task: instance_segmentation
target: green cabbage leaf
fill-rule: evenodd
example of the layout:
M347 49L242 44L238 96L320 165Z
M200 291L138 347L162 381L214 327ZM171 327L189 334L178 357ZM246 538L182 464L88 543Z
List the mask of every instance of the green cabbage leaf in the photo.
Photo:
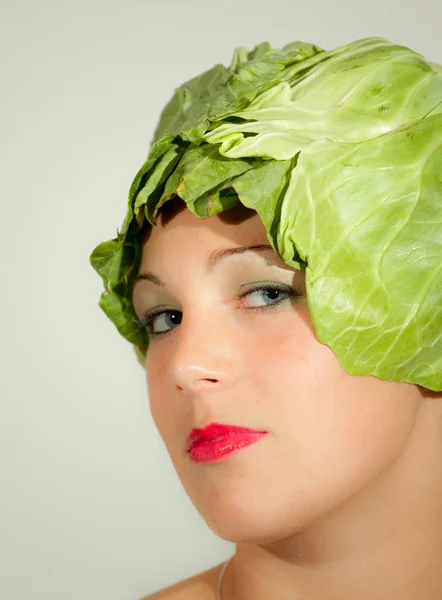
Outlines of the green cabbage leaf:
M299 41L277 50L265 42L250 52L243 48L237 50L229 67L218 65L179 87L161 115L149 155L131 185L125 221L116 238L98 245L91 255L91 264L102 277L105 289L100 300L101 307L143 360L147 350L146 334L138 329L130 292L140 263L143 226L154 225L160 208L173 197L181 197L196 216L204 219L240 203L257 211L266 229L270 244L289 266L306 271L308 303L318 340L330 346L345 370L354 375L373 375L382 379L414 383L436 391L442 390L442 68L409 49L380 38L366 38L329 51Z

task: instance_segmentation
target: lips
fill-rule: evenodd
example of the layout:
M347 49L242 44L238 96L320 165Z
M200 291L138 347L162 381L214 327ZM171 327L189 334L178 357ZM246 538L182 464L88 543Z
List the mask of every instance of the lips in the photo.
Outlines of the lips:
M213 442L234 435L260 434L265 432L249 428L240 427L232 425L228 425L213 423L202 429L193 429L187 439L187 452L190 452L195 445L205 442Z

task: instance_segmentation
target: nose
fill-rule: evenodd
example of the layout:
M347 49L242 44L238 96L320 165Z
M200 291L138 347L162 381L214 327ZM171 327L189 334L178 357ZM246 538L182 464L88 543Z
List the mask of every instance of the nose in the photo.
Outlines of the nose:
M234 348L235 341L230 330L219 323L214 325L213 313L209 320L200 317L196 323L190 319L186 322L185 316L174 341L174 350L169 363L169 379L178 390L192 394L206 392L223 392L233 385L238 376L240 364Z

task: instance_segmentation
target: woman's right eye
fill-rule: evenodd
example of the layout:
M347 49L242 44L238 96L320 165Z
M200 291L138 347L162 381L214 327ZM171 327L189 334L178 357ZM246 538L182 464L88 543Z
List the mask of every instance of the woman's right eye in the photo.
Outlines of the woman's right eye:
M138 324L139 328L146 331L152 338L158 335L164 334L170 331L180 324L182 320L182 312L175 310L162 310L148 314L145 318L140 320Z

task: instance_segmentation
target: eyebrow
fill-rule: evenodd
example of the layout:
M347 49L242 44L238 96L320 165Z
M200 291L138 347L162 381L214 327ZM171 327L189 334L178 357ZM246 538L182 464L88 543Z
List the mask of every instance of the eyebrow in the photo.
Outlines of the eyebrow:
M257 245L243 246L221 249L212 251L209 256L206 263L206 272L211 273L220 261L231 256L243 254L249 252L257 252L273 250L273 246L266 244L261 244ZM164 288L165 284L158 276L151 272L147 271L146 272L142 272L137 275L134 280L134 284L139 281L148 281Z

